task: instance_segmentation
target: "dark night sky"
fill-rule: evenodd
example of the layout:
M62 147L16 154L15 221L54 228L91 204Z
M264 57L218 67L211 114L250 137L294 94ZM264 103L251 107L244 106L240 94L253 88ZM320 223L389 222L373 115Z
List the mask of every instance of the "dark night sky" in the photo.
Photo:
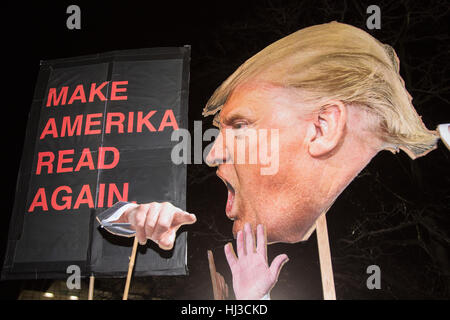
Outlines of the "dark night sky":
M433 129L440 123L450 122L449 104L449 44L448 27L450 2L446 1L430 1L427 6L411 1L321 1L251 1L245 2L213 1L184 4L176 2L155 6L152 1L91 4L81 4L82 30L67 30L65 9L72 3L60 1L56 4L16 4L4 11L2 40L3 62L3 108L4 128L2 165L6 182L2 197L3 209L0 251L3 258L28 115L40 61L116 50L165 46L192 45L189 103L189 125L192 130L193 120L200 120L203 106L216 87L245 60L272 42L301 28L335 20L365 29L366 9L369 4L379 4L382 15L382 29L369 32L383 42L391 44L400 56L402 74L417 110L428 128ZM440 142L439 148L423 158L413 161L403 153L396 155L385 152L378 155L340 197L328 214L328 222L338 299L363 299L450 298L449 255L449 153ZM206 165L190 165L188 171L187 210L197 214L199 222L192 227L189 242L189 279L168 279L165 293L153 292L155 296L170 298L212 299L212 294L206 256L206 249L214 249L218 269L232 285L222 248L231 237L231 224L223 214L226 198L226 190L222 183ZM292 245L277 244L269 248L269 259L284 251L291 259L281 273L279 282L271 295L276 299L321 299L321 281L314 233L308 242ZM380 264L385 285L380 291L368 291L365 285L365 268L371 264ZM0 282L0 294L11 298L23 284L16 281ZM400 225L406 221L414 221L413 228L405 228L395 232L375 232ZM349 247L347 243L359 235L363 237ZM208 118L204 123L204 130L212 125ZM175 290L181 284L185 290Z

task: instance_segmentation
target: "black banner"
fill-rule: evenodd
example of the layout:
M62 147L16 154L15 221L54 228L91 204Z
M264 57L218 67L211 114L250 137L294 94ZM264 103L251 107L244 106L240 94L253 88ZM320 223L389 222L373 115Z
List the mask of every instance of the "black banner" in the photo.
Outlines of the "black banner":
M171 140L172 131L187 127L190 46L179 48L158 48L110 52L102 54L47 61L42 61L29 117L25 142L17 183L15 200L2 276L3 279L38 278L65 278L68 265L79 266L83 277L92 274L105 277L125 276L133 239L114 236L99 228L95 215L118 201L140 202L167 201L185 210L186 166L172 164L171 151L174 144ZM136 260L135 275L186 275L186 232L180 229L174 249L164 252L152 243L141 247Z

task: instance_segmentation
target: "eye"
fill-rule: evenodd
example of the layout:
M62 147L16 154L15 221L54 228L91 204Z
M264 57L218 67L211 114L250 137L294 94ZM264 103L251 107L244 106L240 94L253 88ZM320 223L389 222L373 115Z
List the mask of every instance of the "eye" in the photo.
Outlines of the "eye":
M232 125L233 129L242 129L246 127L247 127L248 124L247 121L242 120L238 120L234 122L233 123Z

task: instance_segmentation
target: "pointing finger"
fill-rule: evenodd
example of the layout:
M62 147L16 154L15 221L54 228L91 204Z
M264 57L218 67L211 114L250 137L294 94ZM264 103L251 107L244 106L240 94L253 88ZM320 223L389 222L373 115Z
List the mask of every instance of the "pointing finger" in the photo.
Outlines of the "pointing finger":
M197 220L195 215L178 209L179 210L174 213L174 217L172 221L171 227L176 228L178 228L183 225L187 225L195 223Z

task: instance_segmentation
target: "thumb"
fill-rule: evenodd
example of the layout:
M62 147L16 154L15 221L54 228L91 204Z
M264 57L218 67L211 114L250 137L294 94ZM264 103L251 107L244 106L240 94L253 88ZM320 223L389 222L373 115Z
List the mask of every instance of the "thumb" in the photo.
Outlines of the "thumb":
M285 254L281 254L277 256L276 256L272 262L269 269L272 275L273 280L276 281L277 281L281 269L285 263L289 261L289 259L287 255Z

